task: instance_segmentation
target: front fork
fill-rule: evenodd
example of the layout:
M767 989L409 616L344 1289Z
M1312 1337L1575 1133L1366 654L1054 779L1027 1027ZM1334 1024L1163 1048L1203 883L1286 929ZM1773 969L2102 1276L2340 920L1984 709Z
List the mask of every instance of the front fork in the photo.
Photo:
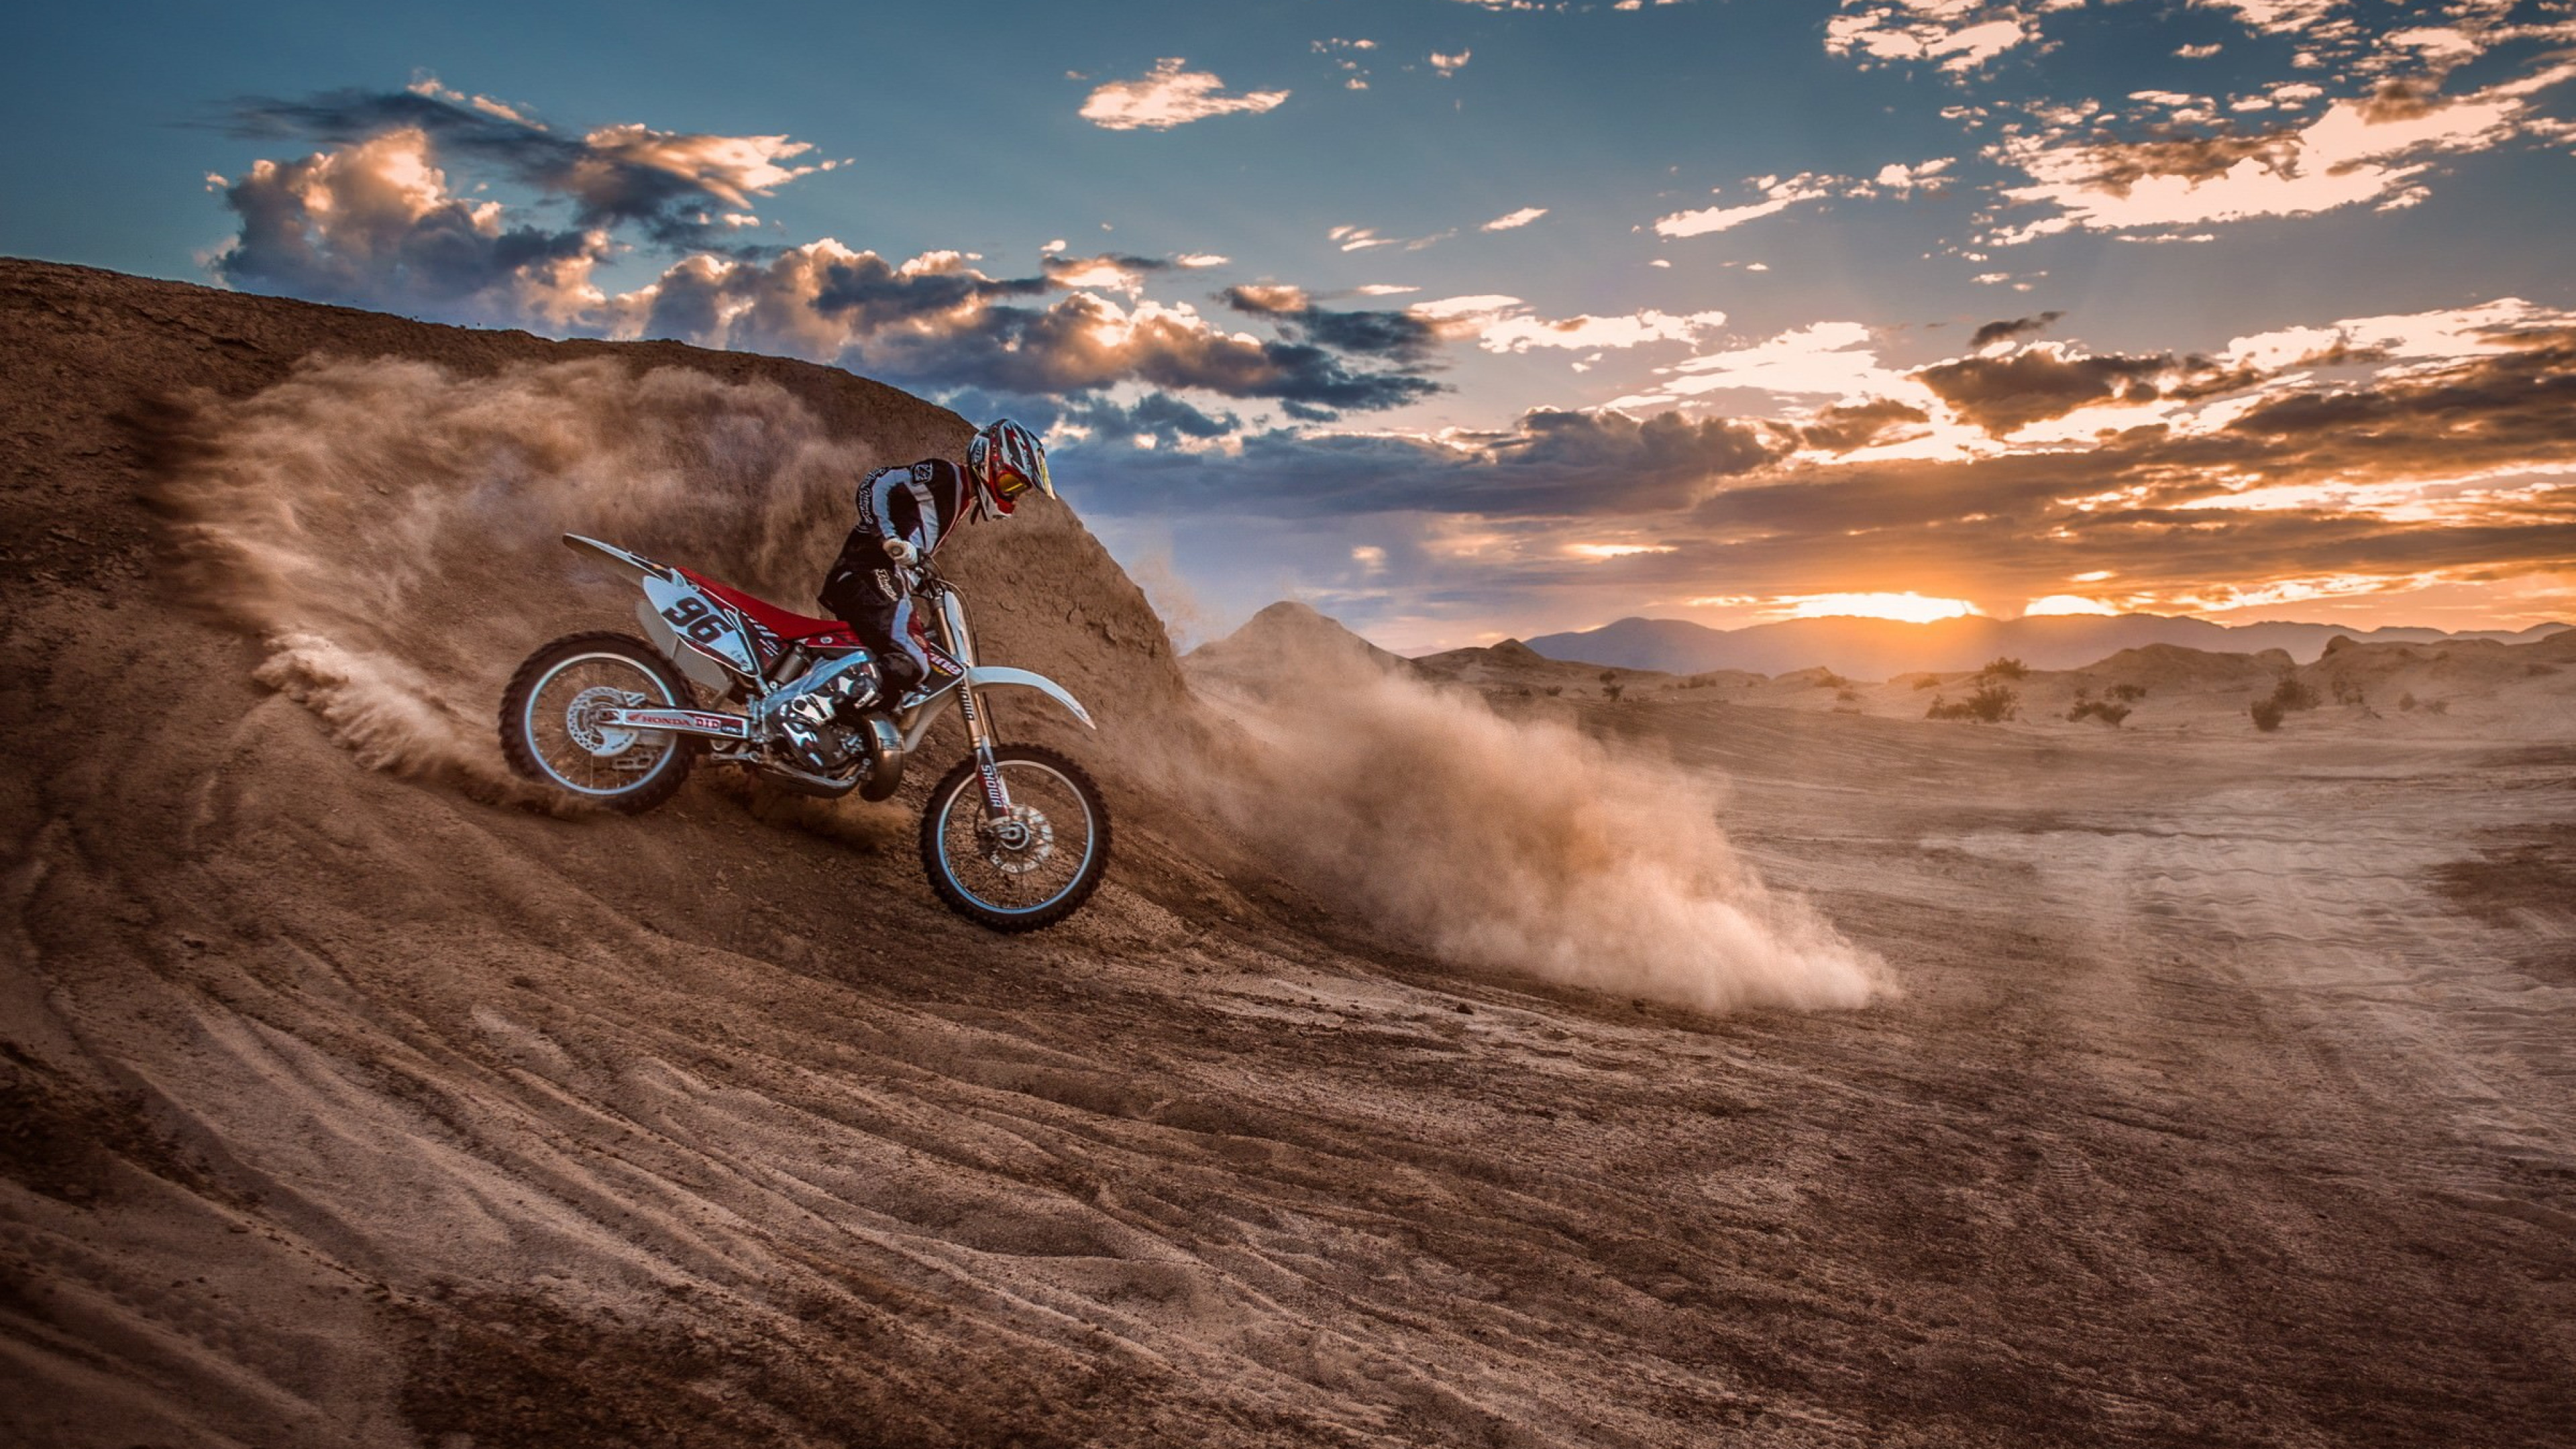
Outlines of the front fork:
M970 682L960 681L955 693L982 787L987 822L997 828L1011 829L1017 826L1010 799L995 757L995 737L982 700ZM942 589L938 601L938 614L950 653L971 669L975 662L974 642L961 602L955 592Z

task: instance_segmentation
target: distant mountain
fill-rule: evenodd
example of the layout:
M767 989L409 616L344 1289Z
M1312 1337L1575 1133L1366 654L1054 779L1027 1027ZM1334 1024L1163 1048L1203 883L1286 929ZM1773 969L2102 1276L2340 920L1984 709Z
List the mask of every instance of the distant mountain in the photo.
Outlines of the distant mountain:
M1193 671L1224 676L1270 676L1286 671L1306 672L1356 664L1410 673L1416 671L1412 662L1376 646L1331 618L1298 601L1280 601L1267 606L1232 634L1191 651L1184 660Z
M1624 619L1599 629L1534 637L1527 645L1547 658L1683 674L1735 668L1770 675L1818 665L1857 679L1884 679L1903 672L1973 670L2000 656L2015 657L2034 669L2075 669L2122 650L2165 644L2212 652L2249 654L2278 647L2303 663L2315 661L2337 636L2372 643L2431 643L2458 638L2527 644L2571 627L2553 622L2514 632L2391 627L2372 630L2293 622L2227 626L2196 618L2134 614L2115 616L2040 616L2008 621L1972 616L1921 624L1859 617L1807 618L1726 631L1678 620Z

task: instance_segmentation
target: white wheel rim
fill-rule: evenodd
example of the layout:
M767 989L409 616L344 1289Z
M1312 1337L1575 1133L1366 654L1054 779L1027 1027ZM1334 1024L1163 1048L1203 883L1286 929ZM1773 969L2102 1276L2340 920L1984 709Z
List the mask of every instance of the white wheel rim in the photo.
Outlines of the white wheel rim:
M632 793L659 777L677 755L677 738L668 731L593 726L577 718L578 713L599 707L608 695L616 695L630 707L646 704L679 705L668 686L640 661L620 652L597 651L571 656L549 667L529 691L519 724L529 753L550 783L571 793L592 798L609 798ZM546 707L547 693L567 672L581 665L606 663L617 667L649 686L649 693L605 683L590 685L553 709ZM571 752L549 750L542 725L552 716ZM569 771L580 768L579 779Z
M1089 800L1064 772L1038 761L1013 759L998 763L1014 797L1013 817L1027 829L1027 845L1007 850L984 838L978 777L970 772L939 806L936 821L939 869L952 888L980 909L1002 917L1036 914L1060 903L1087 878L1099 845L1099 828ZM1057 886L1033 902L1010 902L996 895L993 887L971 885L958 873L961 857L985 867L978 873L1004 889L1064 857L1073 863ZM1046 794L1053 809L1041 810L1019 797L1023 789ZM1078 823L1082 834L1077 849L1064 839L1065 829ZM1016 776L1029 775L1025 788Z

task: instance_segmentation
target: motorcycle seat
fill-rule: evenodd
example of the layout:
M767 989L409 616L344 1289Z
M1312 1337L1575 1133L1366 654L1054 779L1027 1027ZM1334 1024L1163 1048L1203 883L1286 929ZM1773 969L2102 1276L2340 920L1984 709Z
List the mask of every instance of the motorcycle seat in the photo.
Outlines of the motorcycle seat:
M798 614L682 567L678 570L704 592L733 608L783 642L803 643L810 648L838 648L858 646L862 641L847 622Z

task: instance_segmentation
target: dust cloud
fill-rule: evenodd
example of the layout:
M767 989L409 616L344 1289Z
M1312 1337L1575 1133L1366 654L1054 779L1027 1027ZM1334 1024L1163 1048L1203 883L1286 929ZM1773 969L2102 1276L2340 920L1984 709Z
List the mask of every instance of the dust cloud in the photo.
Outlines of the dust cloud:
M850 520L852 482L883 459L834 438L802 402L770 382L732 383L672 367L635 374L611 358L511 368L487 377L461 377L428 362L325 360L250 398L196 401L162 489L199 595L257 634L268 654L257 676L306 705L368 766L515 798L524 792L500 758L491 715L510 671L536 644L579 627L631 627L632 590L565 554L559 535L580 532L692 566L779 600L804 601Z
M1668 763L1602 744L1553 719L1506 719L1474 697L1436 689L1371 659L1358 639L1318 619L1331 633L1266 647L1257 678L1235 670L1204 680L1209 697L1242 728L1242 740L1226 768L1196 771L1185 784L1235 828L1335 900L1405 933L1442 959L1708 1011L1761 1007L1854 1008L1895 992L1881 960L1849 942L1798 900L1767 891L1718 827L1719 787Z

